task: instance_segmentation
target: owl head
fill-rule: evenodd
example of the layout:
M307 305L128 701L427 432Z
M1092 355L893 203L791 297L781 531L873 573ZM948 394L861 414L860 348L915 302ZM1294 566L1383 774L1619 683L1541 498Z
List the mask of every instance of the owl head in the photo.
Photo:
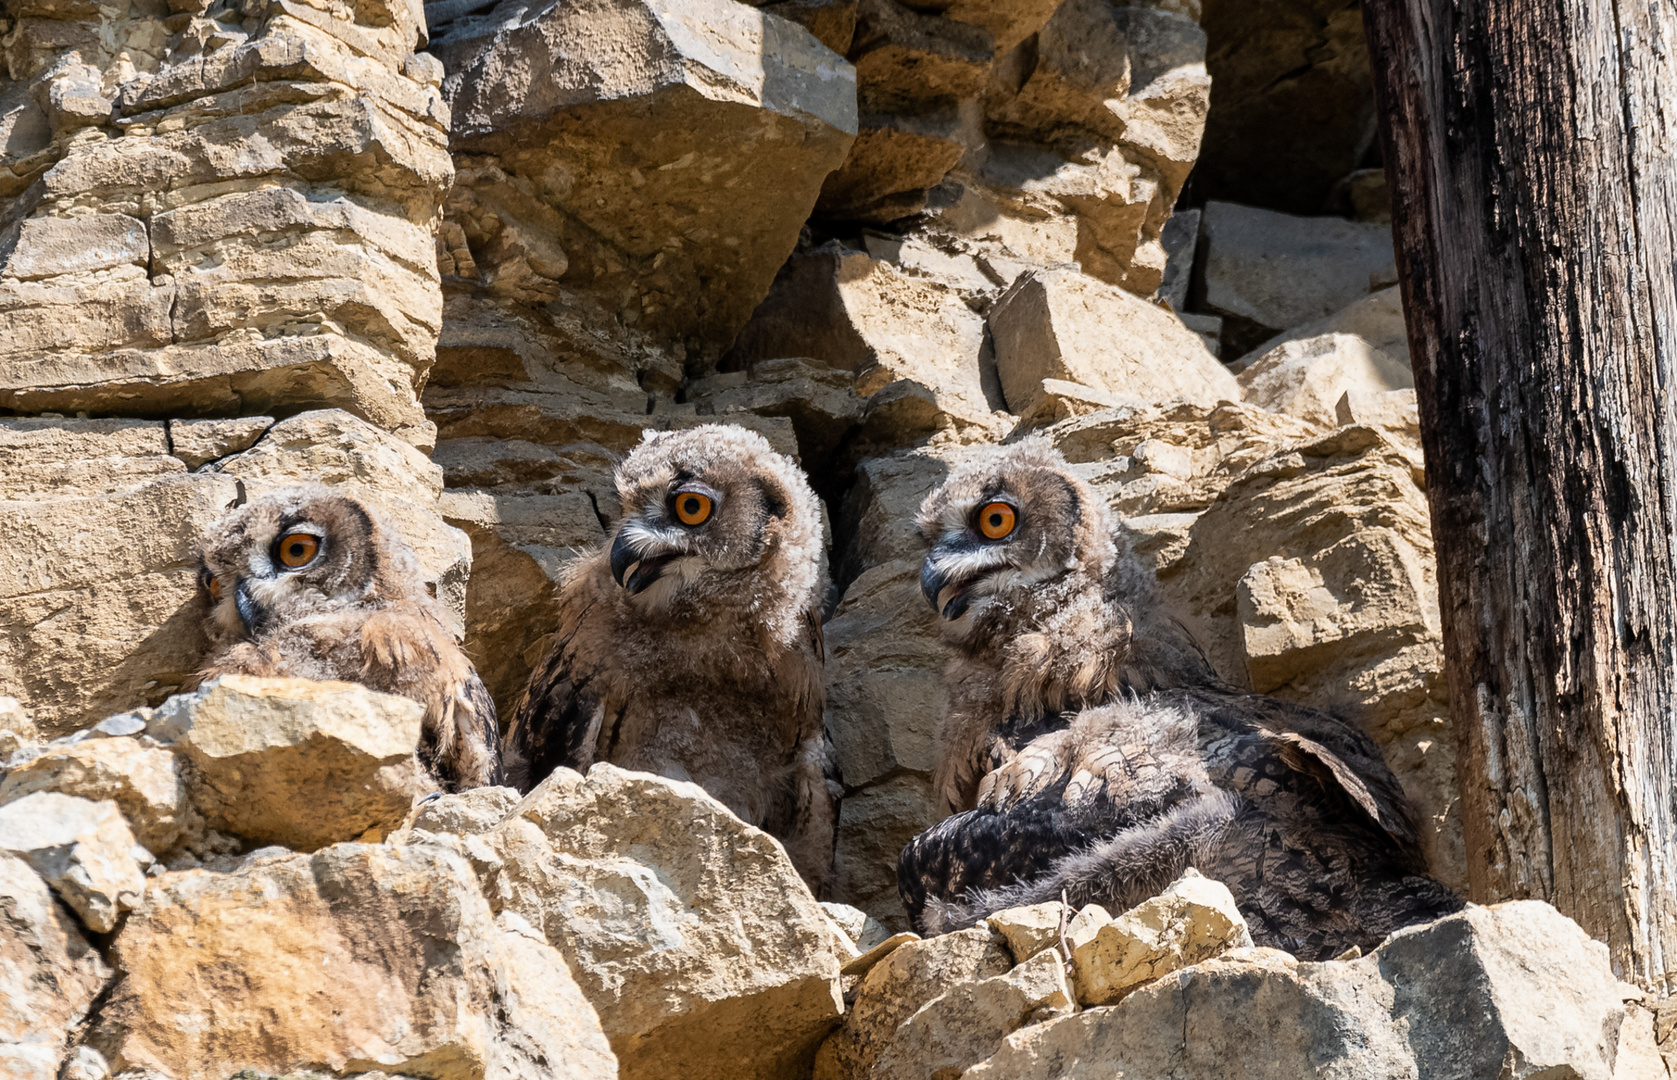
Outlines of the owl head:
M1035 601L1060 605L1079 590L1092 589L1100 597L1104 577L1117 558L1106 507L1045 438L1031 437L1011 445L980 450L953 469L944 483L924 500L916 521L929 549L921 575L922 591L937 613L945 636L956 643L1030 612Z
M806 613L826 579L821 523L817 500L800 469L758 434L730 425L707 425L675 432L648 432L615 473L622 516L609 549L610 572L633 609L652 617L700 618L725 609L751 611L767 619L777 611Z
M266 630L290 619L376 600L398 598L405 582L419 581L411 552L366 504L318 483L279 488L230 512L207 528L200 550L200 578L209 606L210 636L217 642L257 637Z

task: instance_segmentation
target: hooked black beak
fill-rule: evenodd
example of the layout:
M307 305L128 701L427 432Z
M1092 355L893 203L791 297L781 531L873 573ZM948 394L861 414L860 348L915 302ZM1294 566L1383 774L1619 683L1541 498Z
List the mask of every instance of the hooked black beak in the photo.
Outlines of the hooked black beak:
M640 546L632 543L626 529L617 535L610 552L610 567L614 578L620 586L632 595L638 595L661 577L666 566L676 557L676 553L637 554L637 548L644 548L644 541Z
M960 618L966 611L970 603L970 586L974 581L957 582L952 575L941 569L935 561L935 552L926 558L920 578L922 592L941 618L952 621ZM953 586L955 591L945 599L943 594Z
M252 635L258 634L265 615L251 595L246 579L239 578L234 589L235 608L247 632Z

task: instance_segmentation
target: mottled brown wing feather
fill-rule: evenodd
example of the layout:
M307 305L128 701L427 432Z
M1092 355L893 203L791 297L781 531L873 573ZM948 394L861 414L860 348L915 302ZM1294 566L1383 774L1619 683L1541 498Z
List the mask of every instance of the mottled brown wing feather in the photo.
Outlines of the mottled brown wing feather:
M364 681L372 688L413 698L425 708L420 757L444 791L457 791L502 783L497 718L493 702L471 663L435 614L419 604L401 604L371 615L362 626L360 636Z
M600 707L600 696L591 689L588 678L573 674L573 653L569 637L557 638L536 668L514 708L503 755L507 783L527 793L560 766L584 770L592 761L593 734Z

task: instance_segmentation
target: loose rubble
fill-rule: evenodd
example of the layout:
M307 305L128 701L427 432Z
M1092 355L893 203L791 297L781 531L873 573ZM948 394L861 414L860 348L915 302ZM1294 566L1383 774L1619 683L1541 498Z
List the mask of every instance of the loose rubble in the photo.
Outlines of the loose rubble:
M1081 924L1068 937L1078 1002L1086 1006L1115 1004L1133 991L1170 972L1206 960L1231 949L1252 947L1252 938L1228 888L1191 872L1158 895L1113 920L1097 905L1078 913Z
M145 888L143 865L152 861L144 848L138 848L133 835L114 802L90 800L43 790L0 806L0 852L20 857L95 934L113 931L121 912L136 906Z
M1431 924L1401 930L1368 957L1306 965L1272 949L1241 949L1166 977L1128 996L1117 1007L1093 1009L1016 1032L994 1056L964 1074L967 1080L1106 1077L1242 1077L1467 1075L1532 1077L1558 1075L1612 1079L1665 1075L1637 1003L1641 992L1614 979L1604 948L1544 903L1518 902L1486 908L1474 907Z

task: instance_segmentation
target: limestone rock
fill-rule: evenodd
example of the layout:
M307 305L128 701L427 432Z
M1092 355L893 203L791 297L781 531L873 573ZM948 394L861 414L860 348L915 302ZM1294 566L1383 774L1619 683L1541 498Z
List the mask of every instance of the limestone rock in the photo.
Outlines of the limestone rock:
M897 892L895 859L907 842L941 817L929 790L938 722L946 706L939 674L946 659L937 643L930 610L918 592L919 562L903 559L872 568L852 583L826 627L829 695L827 717L847 789L839 830L836 872L844 897L896 929L907 925Z
M883 777L846 794L837 844L835 872L844 895L894 931L906 929L908 922L897 891L896 857L913 837L934 825L943 815L931 792L929 775L904 772Z
M0 853L0 1072L24 1080L54 1080L70 1032L80 1024L110 977L110 970L67 910L57 905L49 888L23 859Z
M1072 914L1059 900L1008 909L991 915L986 919L987 924L1003 936L1016 963L1022 963L1043 951L1059 945L1062 920L1069 920Z
M989 100L988 118L1009 128L1057 134L1056 129L1077 128L1102 135L1125 148L1171 191L1179 190L1196 159L1208 108L1210 81L1203 63L1207 39L1193 20L1179 13L1147 6L1110 3L1106 0L1069 0L1058 5L1037 39L1034 63L1015 97Z
M1364 340L1370 349L1384 354L1405 368L1410 368L1409 348L1400 288L1396 285L1373 292L1324 318L1287 330L1266 341L1247 354L1231 362L1231 367L1239 372L1267 353L1290 341L1319 337L1330 334L1354 335Z
M1334 185L1325 206L1327 212L1344 215L1355 220L1390 224L1392 219L1391 191L1383 168L1378 167L1353 170Z
M927 435L942 427L1001 433L993 414L1001 403L986 391L983 369L984 324L955 291L939 283L906 275L890 264L834 244L791 258L776 278L771 291L741 332L729 357L739 363L802 355L855 375L857 392L871 398L897 383L908 383L929 393L936 412L919 431L898 431L899 436Z
M594 1080L616 1075L596 1021L554 949L507 924L496 925L467 864L447 850L429 844L400 847L343 844L316 853L261 860L229 874L195 870L160 877L125 925L112 950L121 976L89 1039L117 1070L148 1069L183 1080L220 1080L244 1068L277 1073L304 1066L431 1076L485 1076L503 1080L539 1074Z
M48 745L39 755L9 770L0 781L0 805L39 791L51 791L96 801L109 800L116 804L140 844L159 856L202 829L202 822L191 803L178 758L170 751L129 736Z
M250 417L237 419L173 420L168 423L169 451L184 462L188 469L195 469L211 461L249 449L275 422L272 417Z
M114 928L120 912L136 905L145 887L145 877L137 860L135 839L114 801L96 801L44 790L0 806L0 851L24 860L95 933L108 933Z
M499 909L521 916L564 954L584 993L596 1009L625 1077L782 1077L806 1065L816 1045L842 1011L836 932L776 841L742 822L695 785L596 764L586 777L563 767L547 777L488 838L501 854L485 888Z
M1240 398L1240 388L1197 337L1168 312L1077 272L1063 270L1032 273L1019 279L997 302L988 319L995 341L997 368L1004 394L1013 412L1031 413L1047 379L1065 380L1089 386L1127 402L1154 403L1183 399L1206 405Z
M1048 265L1075 262L1090 275L1145 297L1159 288L1167 265L1161 232L1195 158L1209 100L1209 82L1204 65L1205 39L1189 13L1156 5L1132 5L1093 0L1074 0L1059 5L1036 38L996 62L982 101L986 139L949 178L960 188L937 201L934 228L974 239L995 237L1014 255Z
M698 407L700 416L713 417L715 422L735 422L750 417L784 417L789 420L796 435L796 458L812 476L833 465L844 444L857 433L867 413L868 399L858 392L853 374L804 358L792 357L755 362L744 369L692 381L686 397ZM868 435L877 439L885 435L876 424Z
M0 767L16 753L39 743L40 733L33 720L17 698L0 695Z
M992 35L980 27L922 12L895 0L862 0L858 5L858 20L849 55L856 68L859 103L869 112L909 112L953 108L964 100L975 98L982 88L996 47Z
M1241 353L1278 333L1321 320L1395 281L1391 235L1389 227L1334 218L1304 218L1230 203L1210 202L1203 210L1201 241L1205 247L1203 275L1194 288L1203 308L1225 318L1225 343Z
M374 831L381 836L402 822L422 781L414 752L419 742L422 708L410 699L377 693L357 684L233 676L213 680L192 694L175 696L158 709L147 728L150 735L175 747L194 766L193 800L209 824L218 830L306 852Z
M424 35L416 4L373 2L338 13L284 0L237 14L231 24L166 5L101 12L87 5L31 12L6 57L16 91L45 104L45 126L59 134L13 163L7 186L9 234L0 275L0 406L17 411L82 410L133 416L222 417L334 405L421 442L429 438L416 393L433 359L441 306L430 225L453 173L446 151L447 112L436 88L406 75L404 62Z
M726 0L615 0L601 5L554 4L501 21L493 17L457 22L432 47L451 73L443 85L454 115L453 153L472 159L449 206L489 287L525 299L556 296L560 283L608 304L628 324L671 336L713 359L734 336L788 254L828 172L840 164L856 132L855 72L795 22Z
M67 1057L58 1075L58 1080L108 1080L111 1075L109 1067L102 1054L90 1046L82 1045L74 1048Z
M840 930L844 932L861 954L865 954L894 936L887 927L858 908L843 904L825 901L820 903L823 910Z
M1243 370L1238 377L1246 401L1330 428L1336 424L1338 401L1348 393L1376 394L1413 388L1413 376L1407 365L1370 346L1366 340L1354 335L1337 333L1289 341L1271 350Z
M859 979L864 976L900 946L921 939L919 935L905 931L893 933L881 940L870 949L846 962L841 968L841 975Z
M0 543L32 554L0 572L0 684L18 696L33 714L43 736L56 737L139 703L155 704L187 678L200 661L194 544L204 528L236 502L236 485L229 477L188 475L183 462L169 454L162 422L32 418L0 420Z
M860 132L844 164L829 177L817 207L818 219L878 225L909 245L939 247L965 268L952 278L949 264L924 276L957 289L979 311L1023 271L1077 262L1086 273L1144 296L1159 287L1167 261L1160 234L1195 158L1209 100L1204 37L1194 21L1193 5L1149 5L1091 0L998 3L988 0L930 4L869 0L860 4L849 56L857 68ZM896 264L898 258L875 251L874 236L864 236L870 255Z
M563 570L582 553L606 538L589 493L576 491L557 494L460 488L446 492L441 502L446 521L471 537L473 574L466 599L466 649L503 716L509 716L558 621L552 597ZM501 448L516 453L519 446Z
M1078 1002L1085 1005L1108 1005L1116 1003L1133 990L1172 971L1207 960L1223 952L1252 945L1250 934L1229 890L1219 882L1211 881L1191 871L1156 896L1095 929L1076 943L1072 956Z
M817 1065L817 1076L836 1078L861 1078L873 1075L876 1064L892 1043L900 1024L950 987L1005 975L1013 966L1004 945L987 927L980 927L900 945L866 974L856 991L855 1000L843 1024L822 1046Z
M1130 995L1114 1008L1095 1009L1016 1032L998 1054L964 1074L970 1080L1113 1077L1223 1078L1237 1062L1241 1076L1259 1080L1320 1076L1570 1076L1598 1080L1627 1075L1616 1071L1627 1000L1638 993L1613 977L1604 948L1546 904L1525 900L1486 908L1473 907L1434 923L1400 930L1369 957L1305 965L1272 950L1244 950L1173 973Z
M1202 0L1202 22L1209 41L1205 63L1217 88L1218 109L1208 119L1195 188L1213 199L1234 199L1295 214L1319 213L1335 182L1358 166L1376 136L1372 73L1359 5L1349 0Z
M1062 959L1052 952L1043 952L1002 975L952 986L903 1021L876 1065L873 1075L887 1077L924 1077L930 1080L953 1080L1000 1048L1003 1039L1018 1029L1077 1011Z
M501 1029L492 1050L486 1080L519 1080L532 1075L552 1074L559 1080L616 1080L619 1074L616 1058L596 1013L560 953L524 920L505 912L495 920L501 930L499 963L490 968L496 978L495 997L501 1005Z
M907 929L897 889L895 863L905 843L940 819L943 812L929 789L938 725L947 706L940 676L948 656L937 637L934 616L920 592L918 580L924 548L912 521L922 499L947 473L950 458L960 447L934 441L918 448L860 460L837 527L848 542L834 557L834 575L844 594L825 626L829 696L826 717L846 786L835 870L840 895L893 929Z
M1182 209L1174 212L1161 230L1161 241L1168 260L1157 296L1180 315L1187 307L1192 279L1193 264L1197 248L1201 211L1197 209Z
M1255 690L1306 702L1354 702L1428 826L1422 833L1433 873L1449 884L1463 881L1451 739L1443 694L1442 655L1429 517L1414 458L1389 429L1346 427L1251 465L1192 526L1171 592L1197 617L1201 639L1218 670L1242 672Z
M502 821L522 798L515 789L507 787L481 787L462 792L445 794L415 806L403 826L404 831L413 830L436 834L475 835L487 832Z
M821 216L886 224L924 209L928 194L960 160L965 149L961 139L960 116L954 109L945 109L931 114L862 114L858 136L843 164L825 179L815 211Z
M1385 428L1408 437L1412 445L1418 446L1420 438L1418 407L1415 391L1411 389L1380 392L1349 390L1337 401L1335 409L1336 419L1340 425L1352 424L1368 427Z
M825 46L841 56L849 49L855 31L857 0L769 0L769 2L753 4L801 25Z

